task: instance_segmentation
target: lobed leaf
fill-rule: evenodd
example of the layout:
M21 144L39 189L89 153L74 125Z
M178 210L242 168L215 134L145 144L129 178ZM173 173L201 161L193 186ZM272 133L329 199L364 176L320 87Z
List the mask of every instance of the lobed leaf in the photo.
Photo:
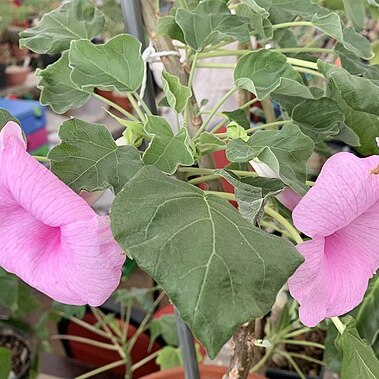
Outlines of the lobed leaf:
M101 191L106 189L112 187L116 193L120 191L126 182L132 178L143 165L140 154L136 148L132 146L117 146L108 130L103 125L88 123L74 118L62 123L59 133L62 143L51 150L48 156L51 161L51 170L63 181L75 191Z

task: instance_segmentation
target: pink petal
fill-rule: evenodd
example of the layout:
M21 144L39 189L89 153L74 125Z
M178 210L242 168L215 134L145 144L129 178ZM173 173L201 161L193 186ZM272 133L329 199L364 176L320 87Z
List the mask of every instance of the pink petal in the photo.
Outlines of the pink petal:
M379 176L369 173L379 165L379 156L372 156L367 158L361 159L349 153L338 153L330 158L323 167L314 187L310 189L294 210L293 215L294 224L300 230L310 237L324 237L329 235L342 228L352 222L356 217L369 208L379 199Z
M107 219L98 217L85 201L27 153L23 142L17 134L13 123L8 123L0 133L0 265L9 271L16 274L27 283L60 302L76 305L89 304L95 306L101 305L118 286L125 257L121 249L113 239Z
M305 257L305 261L290 279L289 284L290 291L293 296L300 304L300 319L306 326L315 326L325 318L343 315L359 305L363 298L368 285L369 280L379 267L379 200L376 204L360 215L347 226L326 238L317 238L297 246L300 253Z

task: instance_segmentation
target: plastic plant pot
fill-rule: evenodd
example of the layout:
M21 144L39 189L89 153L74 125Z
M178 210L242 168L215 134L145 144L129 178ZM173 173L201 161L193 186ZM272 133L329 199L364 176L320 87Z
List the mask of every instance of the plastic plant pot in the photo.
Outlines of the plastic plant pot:
M221 379L227 370L227 367L220 366L204 365L199 365L200 375L201 379ZM181 366L177 368L175 368L158 372L145 376L140 379L185 379L184 370ZM264 379L263 377L255 374L249 374L248 379Z

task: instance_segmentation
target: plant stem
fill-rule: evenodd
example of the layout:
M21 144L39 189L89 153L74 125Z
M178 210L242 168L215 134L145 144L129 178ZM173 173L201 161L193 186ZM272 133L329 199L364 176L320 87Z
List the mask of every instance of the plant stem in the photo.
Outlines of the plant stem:
M251 370L251 372L257 372L267 361L270 357L273 349L269 348L267 349L265 354L262 358Z
M266 50L283 53L297 53L301 52L308 53L336 53L334 49L330 49L313 47L298 47L294 48L282 48L262 49L254 50L255 51ZM208 58L226 56L241 56L252 52L253 50L240 50L225 49L223 50L216 50L199 54L199 59L203 59Z
M132 366L131 369L132 372L141 367L150 361L158 356L159 352L159 350L155 352L144 358Z
M318 70L318 68L317 63L303 60L300 59L287 57L287 63L291 64L292 65L297 66Z
M134 92L134 95L139 103L140 103L142 107L146 113L146 114L150 115L152 114L150 110L141 96L136 92Z
M180 172L189 173L189 174L193 173L195 176L196 174L201 175L214 174L216 170L214 169L201 168L193 167L179 167L178 170ZM235 170L228 170L239 176L256 177L258 176L256 172L251 171Z
M315 363L321 366L324 366L325 364L325 363L321 361L314 358L309 357L303 354L301 354L290 352L292 353L288 353L291 357L296 358L302 359L310 362Z
M346 327L338 317L331 317L331 320L334 324L340 334L343 334L346 328Z
M48 157L33 155L31 156L37 160L37 161L41 162L45 162L50 163L50 159Z
M249 107L249 106L254 104L258 102L259 100L256 98L254 98L252 99L241 106L240 109L245 109Z
M144 331L146 326L150 319L151 315L147 314L144 318L133 336L132 336L127 345L127 354L130 354L133 348L139 337ZM154 302L153 307L154 310L166 294L162 291Z
M126 95L132 106L134 110L137 114L141 122L146 122L146 119L143 113L131 93L126 92Z
M56 312L58 315L69 320L86 329L105 338L109 338L107 334L108 333L106 333L90 324L87 323L77 318L72 316L68 317L62 312Z
M294 21L292 22L288 22L272 25L272 29L274 30L284 28L286 28L298 26L313 26L315 25L311 22L307 21Z
M310 69L302 67L294 67L294 69L298 72L309 74L319 77L325 80L327 79L322 74L317 71Z
M304 341L292 340L282 339L284 340L280 340L279 343L290 344L304 346L310 346L321 349L325 349L325 346L321 344L313 342L308 341Z
M49 338L52 340L58 340L56 339L64 340L68 340L78 342L89 345L98 347L103 349L117 351L117 347L113 345L96 341L82 337L77 336L65 335L54 335Z
M277 352L286 358L290 364L295 370L301 379L306 379L304 375L299 367L293 359L289 353L279 350Z
M311 329L307 327L300 329L289 333L284 335L285 339L289 339L298 335L306 333L310 331L311 331Z
M230 193L215 191L203 191L207 194L211 195L215 195L228 200L231 201L236 201L236 198L234 194Z
M204 63L199 63L197 64L197 68L208 68L225 69L235 69L236 65L236 64L217 63L203 62Z
M120 106L110 100L105 98L98 94L95 93L92 95L101 101L117 110L125 116L129 118L130 120L135 121L137 122L138 120L136 117Z
M229 97L233 95L238 89L237 87L233 87L223 96L211 111L201 126L196 133L194 137L194 139L200 135L206 128L215 114L223 104L227 101Z
M196 68L199 55L199 51L196 51L193 58L191 67L188 80L188 89L189 87L191 91L193 94L193 86L194 76ZM191 99L188 99L188 101L184 110L183 119L184 126L187 127L190 108L191 106Z
M122 365L127 364L127 360L123 359L103 366L88 372L75 378L76 379L86 379L96 375L112 369L118 367Z
M264 211L265 209L265 213L271 217L280 224L289 232L292 237L293 240L298 244L302 243L303 241L300 235L297 230L293 227L291 223L288 221L280 214L273 209L267 206L265 206Z
M190 180L187 182L194 185L197 184L207 182L207 181L218 180L220 179L220 176L216 175L204 175L206 176L201 176Z

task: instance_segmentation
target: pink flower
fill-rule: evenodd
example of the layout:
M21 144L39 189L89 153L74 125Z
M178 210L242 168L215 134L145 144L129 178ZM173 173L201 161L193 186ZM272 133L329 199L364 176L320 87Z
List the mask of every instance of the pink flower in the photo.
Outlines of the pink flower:
M379 164L379 155L361 159L349 153L338 153L329 159L325 164L314 187L307 193L294 210L293 217L295 226L312 239L297 246L298 250L306 259L289 280L289 288L292 295L300 303L300 319L306 326L314 326L326 318L342 315L357 306L362 300L368 285L369 280L379 267L379 176L374 173Z
M89 304L93 306L100 306L118 286L125 257L121 249L113 239L107 218L100 218L84 200L26 152L26 147L19 126L13 122L8 122L0 133L0 266L19 277L33 287L60 302L75 305Z

